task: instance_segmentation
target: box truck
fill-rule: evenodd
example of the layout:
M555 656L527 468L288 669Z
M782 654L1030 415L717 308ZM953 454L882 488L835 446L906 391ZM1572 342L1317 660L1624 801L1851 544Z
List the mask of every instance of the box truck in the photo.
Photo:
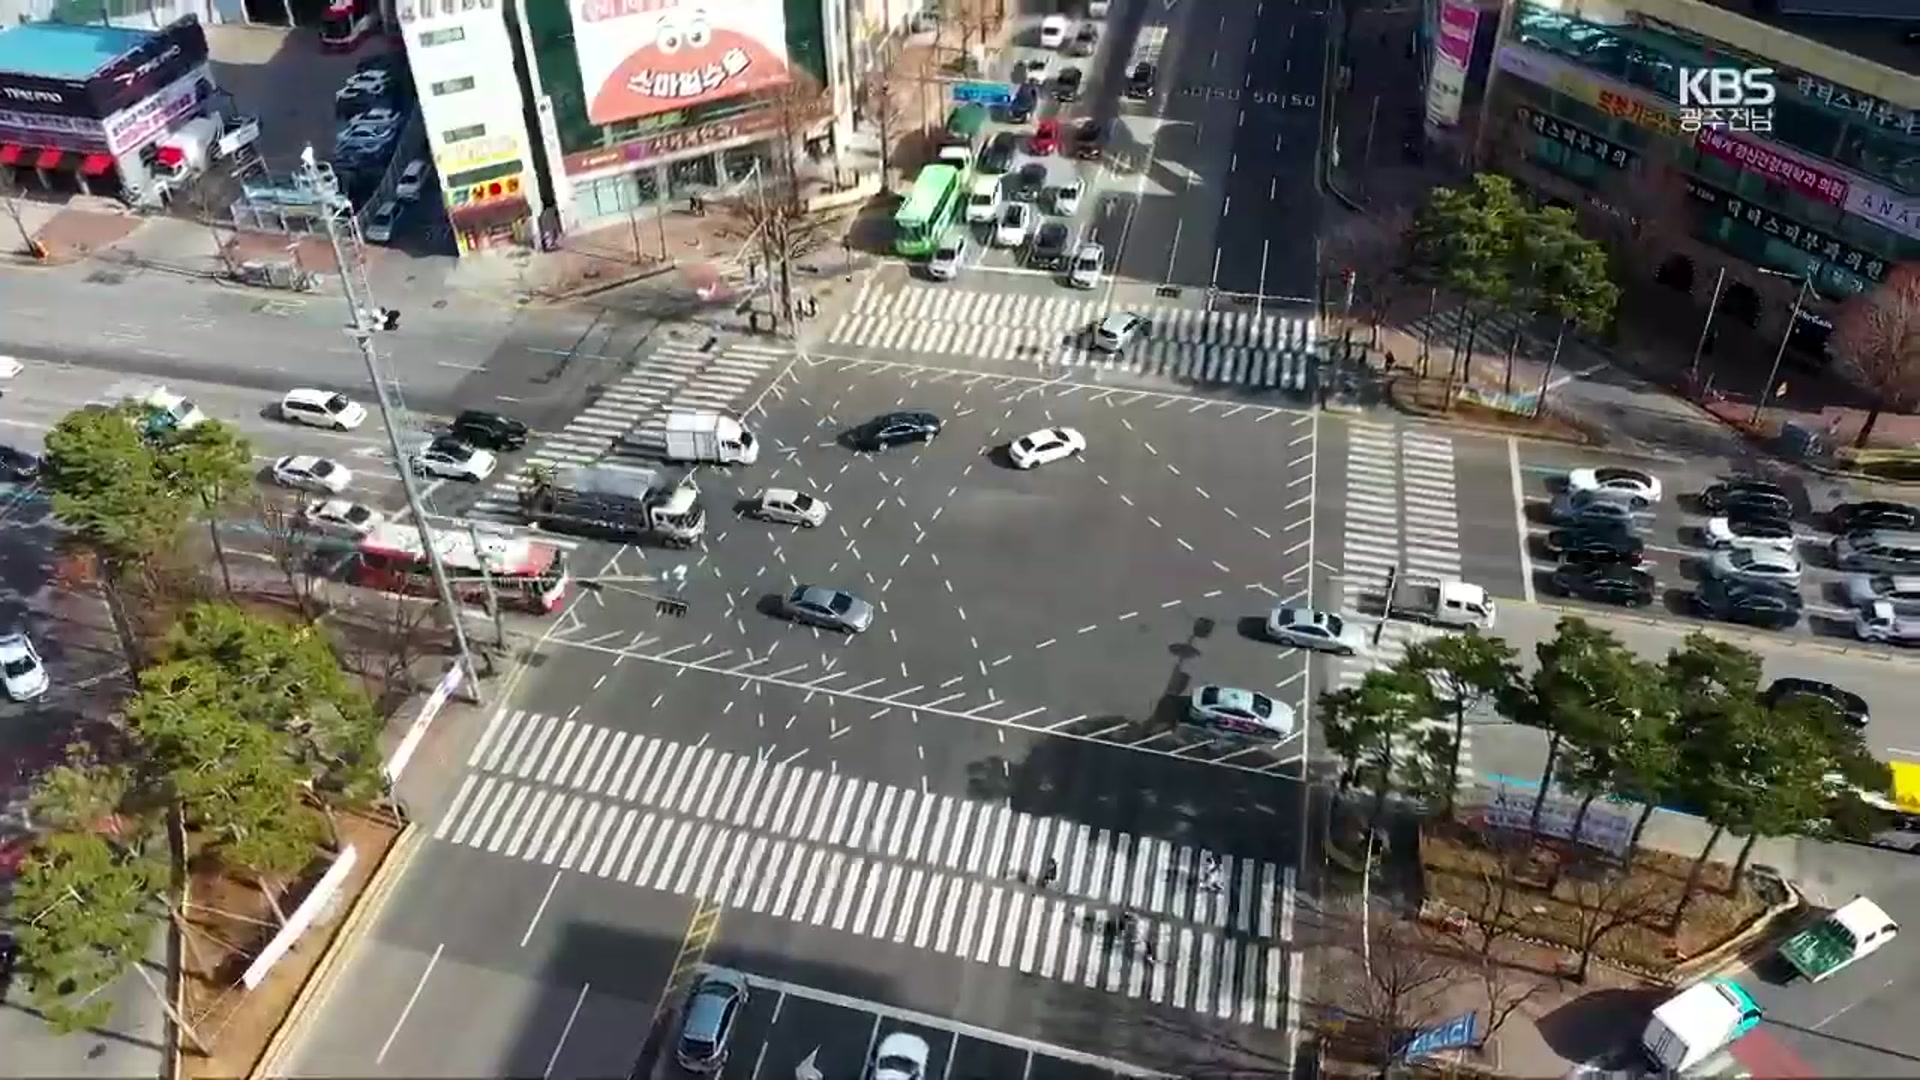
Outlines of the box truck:
M696 411L675 411L668 415L665 432L665 458L678 461L752 465L758 459L759 442L738 418L718 411L700 410Z

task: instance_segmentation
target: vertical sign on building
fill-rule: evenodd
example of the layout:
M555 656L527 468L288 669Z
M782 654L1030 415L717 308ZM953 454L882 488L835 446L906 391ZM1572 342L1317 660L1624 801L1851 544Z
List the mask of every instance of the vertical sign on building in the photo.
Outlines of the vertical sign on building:
M1440 11L1440 31L1429 80L1427 103L1427 122L1433 127L1454 127L1458 124L1480 16L1480 10L1467 0L1443 0Z

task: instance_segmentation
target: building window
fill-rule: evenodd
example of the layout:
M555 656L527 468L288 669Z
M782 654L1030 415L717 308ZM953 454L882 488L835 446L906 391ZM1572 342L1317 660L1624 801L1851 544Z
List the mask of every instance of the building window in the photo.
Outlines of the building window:
M476 124L463 127L448 129L442 133L442 142L450 144L481 137L486 134L485 124Z
M437 30L425 31L419 35L419 42L421 46L428 47L465 41L464 27L456 26Z
M430 84L430 90L434 96L444 96L471 90L476 86L476 79L470 76L437 82Z

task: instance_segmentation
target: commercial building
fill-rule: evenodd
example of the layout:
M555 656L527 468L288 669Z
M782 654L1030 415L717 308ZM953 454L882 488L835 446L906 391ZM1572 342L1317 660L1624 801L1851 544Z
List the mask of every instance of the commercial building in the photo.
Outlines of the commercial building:
M1575 207L1598 229L1634 233L1652 279L1707 304L1726 269L1718 311L1770 334L1782 333L1804 282L1809 303L1791 338L1798 349L1817 354L1831 325L1821 311L1876 284L1898 263L1920 256L1920 83L1913 70L1914 47L1896 24L1817 16L1763 15L1694 0L1551 4L1522 0L1506 12L1480 117L1479 143L1487 161L1531 185L1542 197Z
M168 136L214 109L218 90L209 66L205 30L189 15L157 31L48 23L29 23L0 29L0 167L19 188L114 196L135 203L155 187L155 176L176 167L180 148L169 145Z

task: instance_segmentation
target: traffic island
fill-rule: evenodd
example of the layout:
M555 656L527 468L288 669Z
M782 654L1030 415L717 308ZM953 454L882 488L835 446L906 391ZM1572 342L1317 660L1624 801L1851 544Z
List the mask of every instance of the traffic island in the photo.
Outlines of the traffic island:
M1534 413L1482 398L1472 387L1449 386L1444 380L1404 375L1390 379L1388 386L1388 398L1393 407L1404 414L1490 434L1515 436L1578 445L1605 445L1605 436L1590 429L1573 417L1563 415L1549 408Z

